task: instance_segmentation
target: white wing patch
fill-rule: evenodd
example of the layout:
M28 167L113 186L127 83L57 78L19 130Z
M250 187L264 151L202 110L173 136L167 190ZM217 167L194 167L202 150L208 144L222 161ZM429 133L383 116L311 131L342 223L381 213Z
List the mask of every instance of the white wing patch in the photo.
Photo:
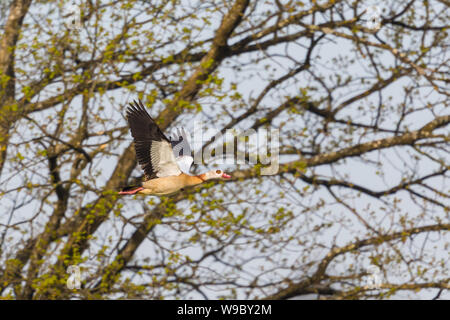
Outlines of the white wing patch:
M172 148L171 144L169 142L162 140L164 141L152 141L151 150L150 149L152 167L156 173L156 177L178 176L182 173L180 169L177 164Z
M193 158L190 156L181 156L176 158L177 163L182 172L188 174L191 166L193 162Z

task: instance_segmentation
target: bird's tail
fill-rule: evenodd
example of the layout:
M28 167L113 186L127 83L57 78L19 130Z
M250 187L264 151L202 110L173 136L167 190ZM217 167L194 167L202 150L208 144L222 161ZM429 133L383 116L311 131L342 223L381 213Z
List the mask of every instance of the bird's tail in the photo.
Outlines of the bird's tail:
M145 189L141 186L129 186L124 188L118 193L121 195L130 195L138 193L139 191Z

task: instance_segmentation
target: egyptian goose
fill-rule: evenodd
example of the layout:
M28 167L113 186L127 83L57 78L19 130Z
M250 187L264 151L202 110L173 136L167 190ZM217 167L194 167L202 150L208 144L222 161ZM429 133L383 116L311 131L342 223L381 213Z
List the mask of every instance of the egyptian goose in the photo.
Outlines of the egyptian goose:
M184 171L188 171L193 161L191 156L186 153L190 151L185 132L178 132L179 137L178 140L169 140L157 125L154 120L147 112L141 101L137 102L131 103L127 110L127 119L134 141L137 160L144 172L144 180L140 186L124 188L119 194L124 195L137 194L160 195L165 195L172 194L186 187L198 185L208 180L217 179L228 179L232 177L220 170L214 170L195 176L190 175L181 171L179 163L183 167ZM177 153L177 158L175 157L173 147Z

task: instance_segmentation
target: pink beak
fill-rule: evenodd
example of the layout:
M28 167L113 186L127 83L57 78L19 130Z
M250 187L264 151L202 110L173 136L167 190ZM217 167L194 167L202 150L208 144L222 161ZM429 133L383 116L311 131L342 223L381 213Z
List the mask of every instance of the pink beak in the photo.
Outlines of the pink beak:
M231 178L231 176L225 173L223 173L222 176L222 178L229 179Z

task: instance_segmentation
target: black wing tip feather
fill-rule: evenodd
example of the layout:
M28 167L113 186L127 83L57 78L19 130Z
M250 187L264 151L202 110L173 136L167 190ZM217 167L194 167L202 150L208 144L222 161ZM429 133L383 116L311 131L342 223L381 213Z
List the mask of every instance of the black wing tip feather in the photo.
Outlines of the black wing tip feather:
M150 119L153 123L154 121L154 120L149 114L145 108L141 100L139 99L138 101L134 100L133 102L129 103L129 105L127 109L127 118L134 117L141 117L143 116Z
M131 122L138 122L142 123L145 122L149 125L155 126L160 139L155 140L160 141L163 139L170 142L170 139L168 139L161 129L156 123L156 122L150 115L147 111L140 99L138 101L134 100L129 105L127 109L127 119L131 128Z

